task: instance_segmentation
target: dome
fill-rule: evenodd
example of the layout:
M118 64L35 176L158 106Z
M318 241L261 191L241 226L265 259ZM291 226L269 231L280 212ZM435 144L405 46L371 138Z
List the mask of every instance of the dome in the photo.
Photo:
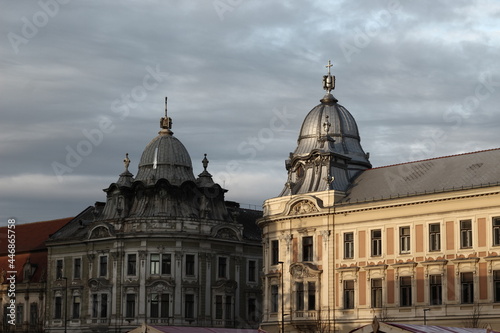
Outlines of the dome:
M189 154L185 147L178 139L174 137L168 125L163 127L158 136L153 139L145 148L142 154L137 175L135 179L148 183L154 183L160 179L165 179L174 185L179 185L186 181L196 181L193 172L191 159ZM161 122L165 122L164 117Z
M356 121L349 111L335 100L332 95L327 94L320 104L314 107L307 115L304 120L299 134L298 145L294 153L295 156L304 156L310 154L314 149L323 150L327 149L331 152L343 155L351 159L350 162L370 167L368 159L360 144L360 138ZM335 140L328 145L323 145L321 139L327 136Z

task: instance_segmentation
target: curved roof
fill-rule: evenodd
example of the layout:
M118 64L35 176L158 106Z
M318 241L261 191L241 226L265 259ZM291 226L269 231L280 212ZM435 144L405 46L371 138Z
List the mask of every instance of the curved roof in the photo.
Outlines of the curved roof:
M162 129L159 133L144 149L139 165L139 169L135 180L139 180L146 183L155 182L160 179L166 179L172 184L179 185L188 180L192 181L196 180L193 173L191 158L184 145L178 139L174 137L169 129Z

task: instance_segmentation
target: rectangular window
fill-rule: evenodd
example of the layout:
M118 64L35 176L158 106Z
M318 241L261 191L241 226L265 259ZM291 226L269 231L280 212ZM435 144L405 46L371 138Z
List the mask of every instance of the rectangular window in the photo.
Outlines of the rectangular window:
M278 265L279 259L279 241L277 240L272 240L271 243L271 265Z
M372 308L381 308L382 306L382 279L372 279L371 282L371 304Z
M473 278L473 274L472 272L469 272L465 273L461 273L461 302L464 304L472 304L474 301L474 291Z
M255 322L257 321L256 306L256 299L254 298L248 298L247 303L247 317L250 322Z
M257 267L256 269L257 264L256 260L249 260L248 263L248 282L256 282L257 280Z
M17 325L21 326L23 323L23 304L18 304L16 307L16 325Z
M410 234L410 227L408 226L404 227L401 227L400 230L400 253L409 253L410 251L410 245L411 241Z
M441 275L430 275L429 277L430 297L430 305L441 305L442 303L442 279Z
M62 319L62 297L55 297L54 315L54 319Z
M344 309L354 309L354 280L344 280Z
M57 261L56 259L56 279L61 279L63 276L63 261L62 259L58 259Z
M347 259L353 259L354 257L354 233L350 232L351 233L345 233L344 236L344 258Z
M155 294L151 294L150 307L150 317L153 318L158 318L159 316L159 298L158 294L154 293Z
M92 294L92 316L93 318L97 318L99 313L99 303L98 294Z
M127 257L127 275L136 275L137 271L137 255L135 254L128 254Z
M38 323L38 305L37 303L34 303L30 304L30 325L32 326L36 326Z
M225 320L227 320L228 321L232 319L232 297L230 296L226 296L225 309Z
M441 243L440 224L438 223L434 224L430 224L429 227L429 251L440 251L441 247Z
M493 245L496 246L500 246L500 217L494 217L492 221L493 227Z
M494 271L493 272L493 284L494 282L493 288L494 298L494 302L500 302L500 270L496 270Z
M195 255L189 254L188 253L185 257L185 262L186 276L194 276L195 274Z
M161 318L168 318L170 314L170 295L168 294L161 294L160 297L160 312Z
M303 261L313 261L313 238L314 237L308 236L302 238L302 247Z
M225 257L218 257L218 277L221 278L227 278L227 258Z
M107 276L107 267L108 257L106 256L100 256L99 272L99 276L103 277L106 276Z
M160 254L156 253L152 253L151 255L150 253L150 274L152 275L156 275L160 274Z
M412 292L411 281L411 277L400 277L400 306L411 306L412 304Z
M381 256L382 254L382 245L381 230L379 229L377 230L372 230L371 233L371 248L372 256Z
M185 297L185 318L191 319L194 318L194 295L192 294L186 294Z
M80 318L80 308L81 300L80 296L73 296L72 313L72 317L73 319L77 319Z
M101 299L100 316L102 318L107 318L108 296L107 294L101 294Z
M223 317L223 299L222 295L216 295L215 314L215 319L221 320Z
M471 248L473 244L472 241L472 221L470 220L463 220L461 221L460 222L460 234L461 248Z
M80 279L81 277L81 258L75 258L73 262L73 278L76 279Z
M271 312L275 313L278 312L278 303L279 305L278 298L279 295L278 290L278 285L271 285Z
M303 311L304 309L304 284L301 282L297 282L296 285L296 310L299 311Z
M126 297L126 317L129 318L134 318L135 316L135 298L136 298L135 294L127 294Z
M308 282L308 310L316 310L316 306L315 302L316 298L316 289L315 282Z
M162 254L161 269L161 274L166 275L170 275L171 273L171 265L172 267L171 260L171 254Z

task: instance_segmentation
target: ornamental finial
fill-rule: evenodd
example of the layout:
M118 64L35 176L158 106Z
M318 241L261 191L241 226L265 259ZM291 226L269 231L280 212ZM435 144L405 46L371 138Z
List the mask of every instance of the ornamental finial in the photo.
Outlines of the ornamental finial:
M330 69L333 65L331 62L331 60L329 60L327 65L324 67L328 68L328 74L323 76L323 89L327 91L327 93L330 93L335 87L335 76L332 76L330 70Z
M125 171L128 172L128 168L130 164L129 154L127 153L126 152L126 156L124 160L123 160L125 167Z
M204 154L204 159L202 160L202 164L204 168L204 171L207 171L207 169L209 161L207 158L207 154Z
M167 101L168 97L165 97L165 116L161 118L160 122L160 126L163 130L159 133L163 133L174 134L170 131L172 127L172 120L167 114ZM165 130L167 131L162 131Z

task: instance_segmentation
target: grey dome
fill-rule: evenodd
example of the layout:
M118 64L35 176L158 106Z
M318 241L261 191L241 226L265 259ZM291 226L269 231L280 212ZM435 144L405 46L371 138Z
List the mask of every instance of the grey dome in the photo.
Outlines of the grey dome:
M188 152L182 143L178 139L174 137L169 129L162 129L159 133L146 147L143 152L139 165L139 169L135 180L139 180L146 183L155 182L160 179L165 179L174 185L179 185L186 181L194 181L195 179L193 172L191 159Z

